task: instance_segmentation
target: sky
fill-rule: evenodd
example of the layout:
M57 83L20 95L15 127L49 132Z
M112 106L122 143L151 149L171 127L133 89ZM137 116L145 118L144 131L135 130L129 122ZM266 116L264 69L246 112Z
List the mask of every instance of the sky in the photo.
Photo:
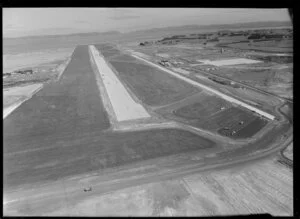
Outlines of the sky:
M98 32L115 31L126 32L144 29L157 28L170 26L193 25L225 24L264 21L290 21L287 9L232 9L228 8L224 9L196 8L3 8L3 37L18 37L36 35L68 34L72 33L89 32Z

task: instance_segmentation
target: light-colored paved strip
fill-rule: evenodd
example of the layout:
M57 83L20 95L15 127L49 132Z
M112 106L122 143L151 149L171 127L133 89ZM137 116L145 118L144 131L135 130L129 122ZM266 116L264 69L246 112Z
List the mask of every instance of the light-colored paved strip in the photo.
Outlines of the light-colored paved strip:
M241 101L224 94L218 91L200 83L188 78L178 74L170 70L144 59L135 55L131 55L134 57L145 62L162 70L170 74L187 82L194 85L205 89L215 94L228 101L236 104L246 108L259 114L271 120L274 120L275 118L276 117L272 115L254 107L247 104Z
M114 73L107 64L103 57L96 48L92 45L90 45L89 48L93 57L107 92L112 106L115 113L118 121L132 120L137 119L151 117L142 105L134 101L124 86Z
M21 105L21 104L29 99L43 87L43 84L34 84L30 85L21 87L14 88L10 88L8 92L6 93L10 93L12 95L18 95L22 94L25 96L27 96L27 98L22 101L18 101L15 103L3 109L3 119L4 119L11 113ZM6 92L5 90L3 93L5 99Z

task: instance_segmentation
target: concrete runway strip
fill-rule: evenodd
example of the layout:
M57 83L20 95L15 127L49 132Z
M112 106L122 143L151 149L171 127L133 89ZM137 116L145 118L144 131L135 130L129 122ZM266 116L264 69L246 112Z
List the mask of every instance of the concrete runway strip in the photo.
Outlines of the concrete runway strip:
M107 64L104 59L93 45L90 45L89 48L94 59L99 72L104 84L110 100L111 104L116 115L118 121L132 120L135 119L146 118L151 117L142 105L134 101L122 83L117 77Z

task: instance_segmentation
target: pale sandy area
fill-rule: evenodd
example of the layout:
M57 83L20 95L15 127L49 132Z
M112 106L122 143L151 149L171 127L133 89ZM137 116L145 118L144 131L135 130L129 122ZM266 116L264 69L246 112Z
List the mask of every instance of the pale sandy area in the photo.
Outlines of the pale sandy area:
M196 61L201 62L206 65L212 65L217 66L230 65L247 64L260 63L261 61L249 59L243 58L233 58L235 59L218 60L211 61L206 59L201 59Z
M95 194L87 197L83 200L74 201L66 206L62 206L57 210L44 214L52 216L64 215L77 216L202 216L225 215L240 215L260 213L268 213L274 216L289 216L293 215L293 174L291 170L274 160L269 160L250 165L235 167L228 170L213 171L210 173L200 173L182 178L146 184L115 191L107 194L101 195Z
M60 48L62 49L46 50L42 50L44 51L26 53L12 54L4 54L3 57L3 72L10 72L23 68L30 68L39 65L47 63L64 59L70 56L75 48Z
M134 101L122 83L115 74L98 51L94 46L89 46L92 55L104 84L106 90L110 100L112 106L118 121L121 121L137 119L151 117L142 105Z
M43 84L31 84L31 85L16 87L8 88L3 90L3 119L6 117L18 107L25 101L29 98L36 92L40 89L42 88Z

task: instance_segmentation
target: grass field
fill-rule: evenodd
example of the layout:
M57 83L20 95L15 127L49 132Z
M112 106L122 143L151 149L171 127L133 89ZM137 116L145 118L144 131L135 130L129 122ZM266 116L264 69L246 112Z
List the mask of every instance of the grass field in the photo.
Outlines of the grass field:
M234 123L236 124L229 129L230 130L220 129L218 131L219 133L226 136L230 136L232 132L233 131L237 132L235 134L230 137L235 138L247 138L252 136L258 132L260 130L267 124L267 120L262 119L257 117L252 121L251 121L247 124L244 126L242 126L238 123Z
M238 107L233 107L231 106L223 100L221 100L213 96L208 96L205 101L197 102L186 105L174 111L173 110L173 114L178 117L186 120L186 122L194 126L205 129L205 130L216 131L220 134L225 136L229 136L233 138L244 138L251 137L266 125L267 121L257 116L252 113ZM223 111L220 107L224 107ZM232 134L234 130L235 134Z
M102 169L119 166L130 163L168 155L213 147L213 142L209 141L189 132L177 130L157 130L117 134L102 133L96 130L92 132L82 134L48 137L44 139L39 138L29 139L11 139L5 141L5 151L11 152L4 155L4 186L7 187L38 182L43 182L73 175L80 174L85 174L91 171L101 171ZM13 148L8 150L9 146L14 146ZM40 144L43 139L43 145Z
M230 105L228 102L215 96L212 96L204 95L198 98L196 102L182 107L174 111L174 115L185 118L186 119L198 119L205 118L219 111L221 111L221 107L229 107Z
M235 130L236 131L237 127L241 128L244 127L257 118L254 114L245 110L241 109L237 107L231 107L220 112L207 119L205 122L199 121L198 125L207 129L215 130L216 129L218 130L226 127L231 131ZM254 130L257 132L261 127L255 127L258 129ZM239 124L242 120L244 124Z
M3 150L4 154L3 162L4 166L4 189L25 184L31 185L49 181L54 181L63 177L86 173L90 171L99 171L106 168L115 167L130 163L178 153L211 148L216 143L189 132L173 129L169 129L124 133L117 133L105 132L110 126L107 114L102 104L94 73L91 67L87 46L78 46L74 52L71 60L60 80L47 85L30 99L24 103L4 120Z
M105 58L109 58L116 55L120 54L119 50L112 49L110 50L104 50L106 51L100 50L100 51Z
M105 58L108 58L112 56L120 54L120 51L116 49L109 45L95 45L95 46Z
M145 103L152 106L156 106L168 104L181 99L195 92L200 91L200 89L196 88L189 84L176 78L171 76L166 73L147 65L134 63L128 63L116 61L111 61L112 66L116 69L120 77L132 90L138 97L141 100Z
M274 52L285 53L285 52L289 53L293 52L293 41L291 40L284 40L276 41L278 40L274 41L264 41L254 42L251 44L247 42L246 44L245 42L239 43L227 44L226 46L239 49L253 50L257 50L267 52Z
M138 60L129 55L118 55L120 56L115 56L110 60L114 61L123 62L121 61L126 62L138 62Z

